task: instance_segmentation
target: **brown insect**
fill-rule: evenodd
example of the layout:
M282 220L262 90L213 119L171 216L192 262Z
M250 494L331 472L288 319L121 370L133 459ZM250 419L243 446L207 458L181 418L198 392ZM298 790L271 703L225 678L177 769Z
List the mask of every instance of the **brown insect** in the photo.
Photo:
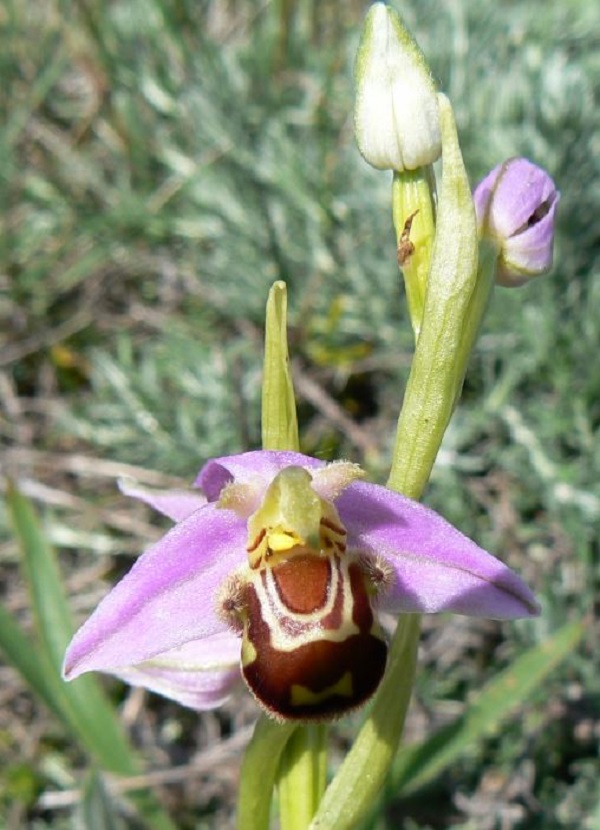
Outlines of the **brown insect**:
M415 251L415 247L410 238L410 234L413 221L419 211L418 209L409 215L405 222L404 226L397 248L397 258L399 267L402 268L408 261Z

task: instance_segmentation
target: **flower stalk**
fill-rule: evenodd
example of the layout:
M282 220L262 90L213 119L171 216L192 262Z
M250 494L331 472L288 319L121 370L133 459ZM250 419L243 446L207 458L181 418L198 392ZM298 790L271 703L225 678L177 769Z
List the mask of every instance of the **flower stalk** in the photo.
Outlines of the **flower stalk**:
M294 723L282 724L274 721L262 714L255 726L253 735L245 751L240 772L240 784L238 798L237 821L237 830L269 830L272 796L280 771L280 763L285 747L297 728Z
M380 792L390 766L397 751L404 724L413 687L420 630L420 615L405 615L400 619L388 656L388 669L369 713L360 731L337 774L327 789L315 817L308 830L353 830L365 816Z
M328 730L326 724L316 724L299 727L288 740L283 751L278 772L278 785L280 830L307 830L318 808L325 791L327 766L327 746Z

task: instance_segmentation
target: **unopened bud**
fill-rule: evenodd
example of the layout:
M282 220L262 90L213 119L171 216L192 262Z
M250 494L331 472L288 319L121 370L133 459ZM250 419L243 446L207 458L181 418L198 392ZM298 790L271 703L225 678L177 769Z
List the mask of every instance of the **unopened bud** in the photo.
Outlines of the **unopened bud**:
M367 162L378 169L413 170L433 163L441 154L440 122L436 87L422 52L402 23L398 15L383 2L374 2L367 15L357 57L356 78L355 131L359 150Z
M480 237L490 240L498 249L496 280L498 284L511 287L522 285L530 279L547 273L552 266L555 216L560 195L552 179L546 171L524 158L512 158L494 168L475 189L474 198Z

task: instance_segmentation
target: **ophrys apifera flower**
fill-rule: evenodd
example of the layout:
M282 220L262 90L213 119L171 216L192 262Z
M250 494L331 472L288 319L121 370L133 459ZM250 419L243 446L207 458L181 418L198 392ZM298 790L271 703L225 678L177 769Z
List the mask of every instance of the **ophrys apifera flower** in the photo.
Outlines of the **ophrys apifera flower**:
M175 520L175 526L137 561L129 573L113 588L72 640L66 655L64 673L68 680L92 669L111 673L135 685L139 684L199 710L222 705L242 677L260 705L277 718L307 720L334 718L362 704L376 689L385 670L387 645L378 617L381 612L455 613L503 619L531 616L539 611L533 595L518 576L428 508L383 487L363 481L361 468L347 462L328 463L294 452L258 451L211 460L204 466L196 482L202 493L128 491Z

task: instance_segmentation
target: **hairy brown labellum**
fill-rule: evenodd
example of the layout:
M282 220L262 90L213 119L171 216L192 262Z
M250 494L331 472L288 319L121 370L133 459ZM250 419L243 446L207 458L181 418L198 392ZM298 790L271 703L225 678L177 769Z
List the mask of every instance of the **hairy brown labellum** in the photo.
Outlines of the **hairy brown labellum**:
M349 556L327 555L307 548L281 563L252 572L241 591L244 623L242 646L242 674L260 704L274 716L281 719L322 720L338 717L365 702L376 690L385 670L387 647L380 628L371 608L371 585L362 563Z

